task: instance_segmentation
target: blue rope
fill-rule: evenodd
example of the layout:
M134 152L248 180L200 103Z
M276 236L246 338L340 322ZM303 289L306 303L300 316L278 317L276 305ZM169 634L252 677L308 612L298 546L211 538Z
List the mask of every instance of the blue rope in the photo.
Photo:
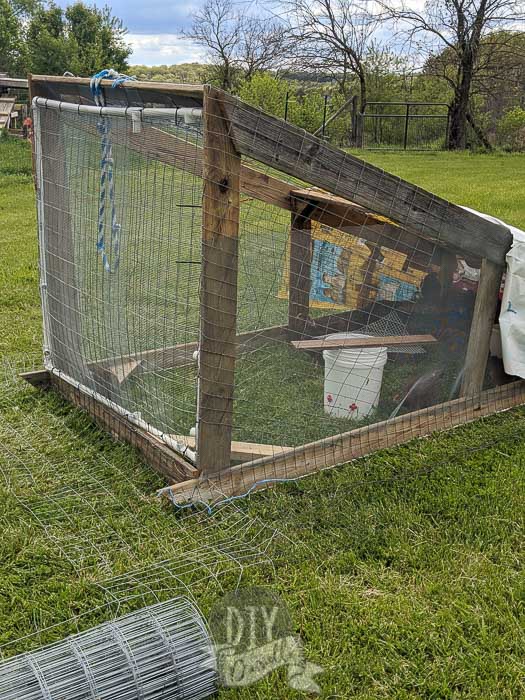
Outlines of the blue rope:
M111 132L111 122L110 118L102 116L96 127L101 137L101 158L100 165L101 171L99 201L97 251L101 255L105 271L111 273L118 269L120 258L120 242L121 226L118 222L115 198L115 194ZM97 73L91 78L90 89L96 106L104 107L106 103L105 97L101 84L103 79L113 79L112 88L117 88L126 82L135 80L135 78L117 72L112 69L104 69ZM110 247L111 255L108 255L106 244L106 232L105 213L108 200L111 207L111 228Z

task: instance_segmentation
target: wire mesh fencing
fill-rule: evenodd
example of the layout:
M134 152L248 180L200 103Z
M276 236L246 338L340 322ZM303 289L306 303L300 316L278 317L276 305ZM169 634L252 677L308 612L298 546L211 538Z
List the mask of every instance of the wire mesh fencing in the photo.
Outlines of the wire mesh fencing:
M360 132L359 143L364 149L393 150L441 150L446 147L449 124L449 105L445 103L411 102L369 102L360 116Z
M0 696L6 700L112 700L116 697L143 700L162 698L199 700L214 694L216 687L215 659L211 640L199 611L188 599L180 597L104 624L51 646L0 663Z
M507 231L334 148L301 130L215 90L205 88L201 108L110 107L106 109L35 99L40 218L40 241L47 366L50 372L164 442L195 468L194 473L240 492L273 480L293 478L465 420L474 415L476 401L464 402L468 395L495 389L486 399L486 412L519 400L520 386L502 393L496 390L506 379L496 348L486 370L474 369L476 341L489 351L491 326L478 341L469 337L484 255L497 265L486 313L495 317Z

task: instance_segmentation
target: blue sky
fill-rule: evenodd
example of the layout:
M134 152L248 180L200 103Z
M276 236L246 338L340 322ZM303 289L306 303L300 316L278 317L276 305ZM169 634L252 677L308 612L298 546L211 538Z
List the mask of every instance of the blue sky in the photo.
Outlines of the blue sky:
M198 7L201 3L188 0L122 0L94 0L95 4L101 7L107 4L112 8L113 14L121 18L129 30L128 41L134 47L130 63L152 65L181 63L188 61L200 61L204 59L203 51L191 43L178 38L177 31L191 23L191 14L193 9ZM59 4L64 6L71 3L66 0L60 0ZM90 5L94 1L86 0Z

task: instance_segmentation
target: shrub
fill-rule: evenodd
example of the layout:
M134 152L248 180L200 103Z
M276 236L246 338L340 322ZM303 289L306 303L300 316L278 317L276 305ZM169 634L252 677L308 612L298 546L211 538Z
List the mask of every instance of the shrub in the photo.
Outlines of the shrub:
M517 106L504 113L506 114L500 120L497 128L499 140L502 146L510 150L521 151L525 151L525 109Z
M289 89L288 83L267 73L260 72L255 74L249 81L245 81L240 88L239 95L242 100L265 111L279 117L283 117L284 113L286 94Z

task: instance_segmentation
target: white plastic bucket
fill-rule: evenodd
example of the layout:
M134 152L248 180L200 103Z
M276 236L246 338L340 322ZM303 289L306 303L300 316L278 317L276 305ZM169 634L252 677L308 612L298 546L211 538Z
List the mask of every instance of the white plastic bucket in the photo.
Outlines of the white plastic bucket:
M323 357L325 366L324 403L325 412L333 416L355 419L359 419L367 416L377 407L379 401L384 367L387 361L387 347L377 347L375 348L352 348L328 349L323 351ZM371 336L355 333L340 333L327 336L327 339L365 338Z

